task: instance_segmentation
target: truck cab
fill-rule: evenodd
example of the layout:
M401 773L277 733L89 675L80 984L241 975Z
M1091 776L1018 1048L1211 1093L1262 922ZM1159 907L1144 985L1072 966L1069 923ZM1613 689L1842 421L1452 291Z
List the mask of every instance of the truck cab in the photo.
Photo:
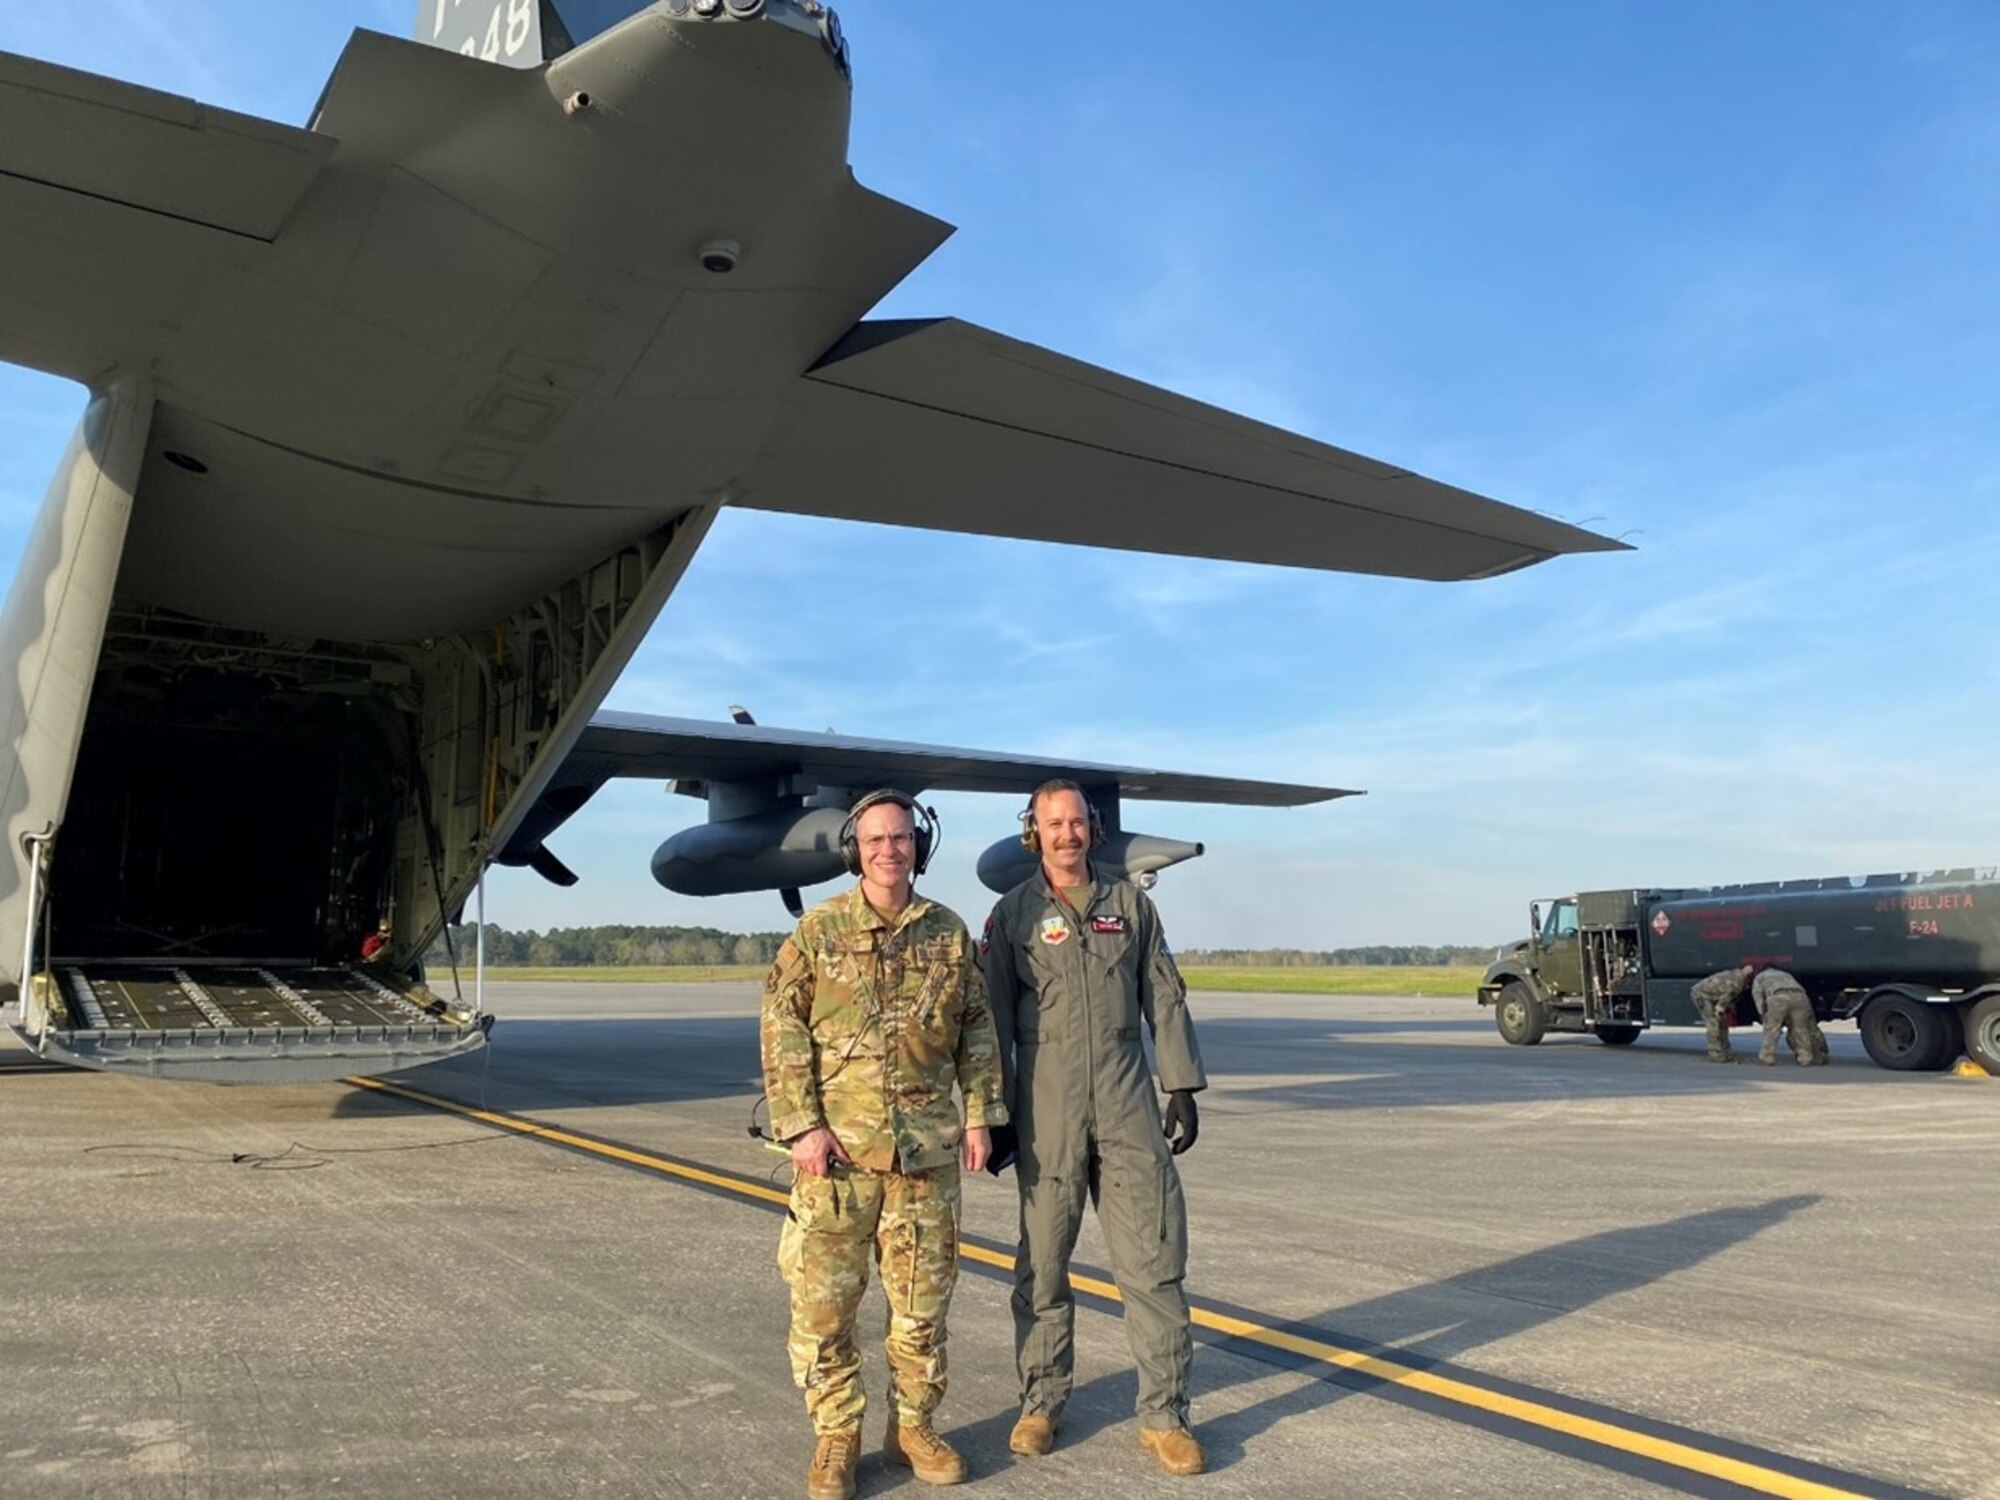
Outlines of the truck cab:
M1530 904L1530 937L1496 959L1483 976L1478 992L1479 1004L1494 1006L1497 1027L1506 1041L1530 1046L1549 1031L1591 1033L1612 1046L1634 1042L1646 1025L1638 918L1640 905L1634 892L1614 892L1558 897Z

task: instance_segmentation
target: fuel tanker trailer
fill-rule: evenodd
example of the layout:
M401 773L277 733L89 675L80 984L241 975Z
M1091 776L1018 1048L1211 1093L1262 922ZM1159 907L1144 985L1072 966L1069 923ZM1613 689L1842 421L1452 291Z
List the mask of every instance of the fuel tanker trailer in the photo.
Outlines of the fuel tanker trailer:
M1822 1019L1855 1019L1867 1054L1880 1066L1901 1071L1943 1070L1964 1052L2000 1075L2000 871L1982 868L1665 890L1636 889L1588 892L1532 904L1530 936L1492 963L1478 988L1479 1004L1493 1006L1499 1032L1510 1044L1533 1045L1549 1032L1590 1032L1609 1045L1630 1045L1648 1027L1702 1025L1690 992L1695 982L1716 971L1745 964L1774 965L1796 976ZM1747 1000L1738 1003L1737 1024L1754 1022Z

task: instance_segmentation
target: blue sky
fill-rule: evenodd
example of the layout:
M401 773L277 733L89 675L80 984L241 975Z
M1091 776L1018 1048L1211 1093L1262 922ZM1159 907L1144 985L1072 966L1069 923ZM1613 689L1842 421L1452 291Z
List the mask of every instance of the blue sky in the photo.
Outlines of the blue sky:
M2000 572L2000 298L2000 9L1973 3L1404 4L1053 8L1045 29L1023 8L854 0L840 7L857 57L853 162L861 180L961 226L880 311L901 317L949 313L1633 542L1636 553L1568 559L1477 585L1415 584L726 513L609 704L632 711L717 716L739 701L770 723L1365 788L1369 797L1284 813L1133 805L1128 824L1210 844L1209 856L1164 875L1157 895L1179 945L1496 941L1519 929L1528 899L1562 890L1914 868L2000 860L2000 631L1986 588ZM407 33L411 2L0 4L0 46L300 123L353 26ZM555 840L584 883L567 893L507 871L492 882L488 915L513 927L622 920L782 927L775 897L686 902L650 884L650 850L700 808L635 784L604 793ZM0 556L12 562L82 399L78 388L0 366ZM976 918L989 900L970 874L973 853L1011 826L1011 805L942 797L947 846L928 890Z

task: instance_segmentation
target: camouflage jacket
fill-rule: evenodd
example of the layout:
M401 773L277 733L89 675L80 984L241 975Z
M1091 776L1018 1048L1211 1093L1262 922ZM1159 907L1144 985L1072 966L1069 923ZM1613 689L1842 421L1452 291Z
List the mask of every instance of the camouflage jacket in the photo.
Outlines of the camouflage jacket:
M1730 1009L1745 990L1746 980L1740 968L1730 968L1712 974L1694 984L1691 991L1691 997L1698 1007L1712 1006L1719 1010Z
M927 1171L954 1160L962 1133L952 1085L963 1093L966 1125L989 1126L1006 1122L998 1049L979 966L965 925L948 909L917 896L893 922L872 910L857 887L808 911L779 952L766 984L760 1029L763 1072L773 1134L782 1140L827 1125L857 1164L875 1170Z
M1810 1007L1810 997L1794 976L1780 969L1769 968L1758 971L1751 987L1752 1000L1760 1016L1766 1014L1772 1002L1796 996L1797 1000Z

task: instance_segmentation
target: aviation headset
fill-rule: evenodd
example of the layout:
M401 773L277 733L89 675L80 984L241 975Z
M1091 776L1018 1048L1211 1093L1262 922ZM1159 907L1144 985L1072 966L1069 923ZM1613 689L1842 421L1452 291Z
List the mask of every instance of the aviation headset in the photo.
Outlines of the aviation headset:
M1094 848L1103 842L1105 836L1101 813L1077 782L1065 779L1055 779L1041 785L1032 792L1026 807L1018 816L1023 829L1019 840L1024 848L1038 854L1042 851L1035 819L1036 804L1042 797L1065 791L1075 792L1084 803L1088 816L1090 831L1089 847Z
M839 832L838 849L844 866L850 875L859 876L861 871L857 826L860 816L872 807L887 804L900 806L910 811L915 827L912 877L924 874L939 841L939 825L934 811L919 804L914 797L894 788L883 788L870 792L857 801L849 812Z

